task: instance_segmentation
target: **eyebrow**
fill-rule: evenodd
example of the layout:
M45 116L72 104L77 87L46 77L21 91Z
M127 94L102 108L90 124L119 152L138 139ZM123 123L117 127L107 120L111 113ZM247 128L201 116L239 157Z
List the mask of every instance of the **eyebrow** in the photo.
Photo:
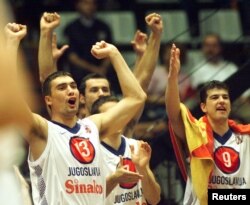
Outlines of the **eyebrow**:
M66 83L66 82L58 84L56 87L64 86L70 84L68 85L73 85L71 84L76 85L76 82L72 81L74 82Z
M229 97L229 94L215 94L208 96L209 98L212 97L222 96L226 96Z
M105 88L109 89L109 87L107 86L94 86L89 89L101 88Z

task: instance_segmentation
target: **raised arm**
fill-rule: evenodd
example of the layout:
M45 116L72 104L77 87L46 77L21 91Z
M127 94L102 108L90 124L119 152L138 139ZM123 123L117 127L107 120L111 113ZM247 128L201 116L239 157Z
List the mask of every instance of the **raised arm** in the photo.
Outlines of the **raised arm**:
M40 31L39 50L38 54L39 70L40 82L43 83L47 76L56 71L57 71L57 62L58 60L63 54L68 47L68 45L63 45L60 49L57 47L57 43L56 34L54 33L53 32L55 28L59 26L60 22L60 18L59 14L55 13L50 13L44 12L40 20Z
M18 70L17 67L17 55L18 49L21 39L25 36L26 32L26 26L14 23L10 23L5 26L5 42L0 42L0 45L4 45L6 42L6 48L1 47L1 56L0 77L1 75L0 84L0 97L1 101L0 106L0 111L1 115L0 124L9 124L16 125L13 127L20 129L23 133L23 137L28 141L31 146L31 150L34 155L39 156L44 148L46 144L47 124L45 119L35 114L32 114L31 110L27 104L27 99L33 99L33 97L30 88L31 88L27 74L26 69L20 61L18 64ZM38 143L40 142L44 144Z
M143 91L138 82L116 47L103 41L97 43L93 46L91 51L94 56L99 59L105 58L109 58L117 74L123 95L123 99L116 105L111 109L104 113L100 114L101 118L101 131L112 133L117 132L117 130L122 130L128 122L132 119L135 114L144 103L146 99L146 95Z
M153 13L146 16L145 20L147 24L151 31L149 38L147 47L140 61L136 67L135 66L134 74L144 91L146 92L158 60L161 40L161 36L163 28L163 23L160 15L155 13Z
M134 70L134 74L141 86L145 93L147 91L150 82L158 60L160 47L162 30L163 30L163 23L160 15L156 14L157 13L153 13L146 16L145 20L151 31L147 47L140 60L136 65L135 69ZM134 129L140 117L144 107L143 105L141 108L135 116L129 123L124 132L125 136L130 137L134 136L133 135ZM143 46L140 46L142 51Z
M139 30L137 30L134 36L134 38L131 42L133 49L136 55L136 59L135 64L133 70L135 70L135 69L138 65L141 60L142 57L147 47L147 45L148 41L147 43L148 38L147 34L142 32Z
M171 49L171 53L168 78L167 81L167 86L165 95L166 109L168 116L169 119L174 131L177 136L184 140L185 138L185 133L183 121L181 116L180 103L179 91L178 82L178 77L180 69L180 50L173 44Z
M145 198L148 203L153 205L159 203L161 190L159 185L156 180L152 171L149 165L151 157L151 153L152 151L150 145L146 142L142 141L138 141L138 151L136 152L135 153L134 148L135 147L131 146L132 160L135 163L137 171L139 172L139 174L143 175L143 177L141 181L142 183L142 191Z
M6 42L6 48L9 53L12 57L12 62L15 62L15 64L17 60L18 48L22 39L26 36L27 32L27 28L26 25L19 24L15 23L8 23L5 27L4 29Z
M21 94L19 89L24 87L20 85L26 82L23 77L21 70L18 77L16 66L17 66L17 58L18 48L21 40L26 34L26 26L14 23L8 23L5 27L3 32L0 33L0 46L1 52L0 56L1 60L0 61L1 64L0 69L0 97L1 101L0 106L0 125L7 124L17 124L19 127L22 121L30 121L31 115L25 112L21 109L24 104L22 95L28 92L26 90ZM25 81L22 82L20 78ZM18 106L16 105L18 101Z

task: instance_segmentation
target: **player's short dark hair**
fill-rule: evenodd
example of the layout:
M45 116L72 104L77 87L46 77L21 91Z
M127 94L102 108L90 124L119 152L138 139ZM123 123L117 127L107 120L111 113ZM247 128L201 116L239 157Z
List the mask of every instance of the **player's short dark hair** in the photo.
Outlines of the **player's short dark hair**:
M202 86L201 85L200 94L200 101L201 103L205 103L207 98L207 91L213 89L218 88L216 89L221 89L226 90L229 94L229 88L226 83L216 80L211 80L213 81L210 81L206 83Z
M113 96L102 96L96 100L93 104L91 110L91 114L96 114L100 113L100 110L99 109L104 103L109 102L119 102L119 99L117 97Z
M43 96L51 95L51 82L55 79L62 76L68 76L72 78L73 80L73 75L72 77L71 73L64 71L57 71L53 73L48 76L45 80L42 85L42 92Z

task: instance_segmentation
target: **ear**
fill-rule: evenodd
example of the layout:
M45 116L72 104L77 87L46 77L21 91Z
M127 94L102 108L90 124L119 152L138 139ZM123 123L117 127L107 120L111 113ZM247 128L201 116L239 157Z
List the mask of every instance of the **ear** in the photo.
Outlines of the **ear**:
M206 105L205 103L200 103L200 107L203 113L206 113L207 112Z
M80 98L79 99L80 103L85 104L85 97L81 94L80 93Z
M45 102L47 106L51 106L52 102L51 100L51 96L45 96L44 100L45 98Z

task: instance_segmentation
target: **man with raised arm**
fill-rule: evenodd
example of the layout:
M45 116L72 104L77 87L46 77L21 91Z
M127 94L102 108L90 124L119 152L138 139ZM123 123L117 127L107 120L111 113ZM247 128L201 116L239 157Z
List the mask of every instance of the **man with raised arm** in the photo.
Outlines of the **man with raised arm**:
M178 76L180 69L180 50L173 45L171 51L171 58L169 67L168 84L166 90L166 108L170 123L171 138L176 152L178 161L184 177L187 178L187 170L190 170L189 181L187 189L191 189L189 193L184 199L184 204L199 204L203 205L208 204L208 189L250 189L250 168L248 165L248 157L250 154L250 125L240 125L229 118L231 107L229 88L222 82L214 80L209 82L204 85L200 92L200 107L204 114L199 120L195 119L186 107L180 101L178 86ZM190 165L186 165L185 161L188 156L190 159Z
M30 146L29 163L32 187L33 199L35 204L103 204L105 195L105 179L102 164L102 159L100 151L99 133L111 132L120 129L121 125L131 120L135 111L136 113L146 99L146 96L116 47L105 42L97 42L92 48L91 52L97 59L109 58L113 65L119 79L123 91L124 97L116 106L106 113L100 114L81 120L77 119L76 114L78 110L79 100L79 92L75 82L69 73L65 72L56 72L48 76L43 83L43 93L46 105L51 109L51 122L41 116L33 113L25 104L19 103L18 109L22 110L24 114L29 116L22 121L25 126L26 133L24 136ZM7 113L12 114L13 104L3 104L8 111ZM138 179L143 176L135 173L133 176ZM9 78L11 77L5 73L4 77ZM17 86L13 85L13 89L17 89ZM19 96L22 94L17 92Z
M148 42L146 42L147 38L146 35L139 31L136 32L134 39L132 42L134 49L137 54L137 62L133 72L140 84L144 91L146 93L152 75L154 71L158 59L162 33L163 27L163 23L160 15L155 13L151 13L144 18L151 31ZM60 23L60 16L56 13L47 13L45 12L41 18L40 24L41 30L39 48L39 67L40 79L42 83L44 78L57 69L54 65L56 65L56 59L54 53L56 53L56 48L54 45L52 48L52 34L54 30ZM79 88L81 98L81 102L84 106L86 116L90 115L91 108L93 103L101 96L106 96L112 93L109 81L104 76L97 74L91 74L86 76L82 76L83 79ZM140 112L138 112L138 116L134 118L128 126L126 130L126 136L131 138L133 131L134 127L140 115Z

